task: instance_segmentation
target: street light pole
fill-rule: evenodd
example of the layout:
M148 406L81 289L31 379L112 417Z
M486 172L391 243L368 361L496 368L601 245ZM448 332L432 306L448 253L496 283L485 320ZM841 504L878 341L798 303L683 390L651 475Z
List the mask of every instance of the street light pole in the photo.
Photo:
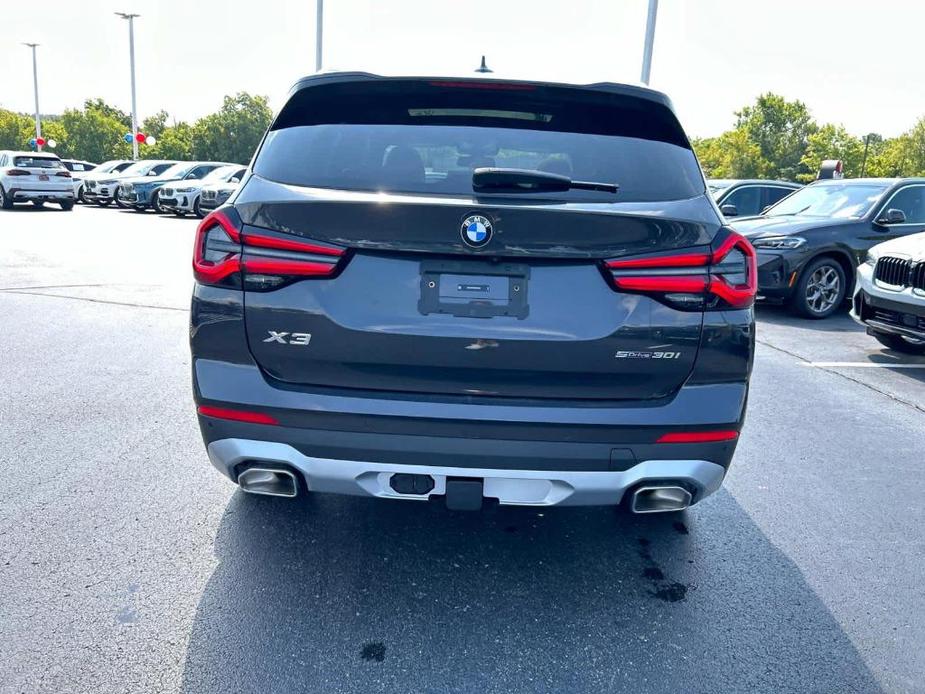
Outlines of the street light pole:
M131 75L132 138L133 156L133 160L138 160L138 142L136 136L138 132L138 126L136 100L135 58L134 49L134 35L133 26L134 18L138 17L141 15L127 13L115 12L116 15L128 20L129 24L130 69Z
M315 72L322 70L323 26L323 0L316 0L316 33L315 56Z
M33 72L34 84L35 114L35 121L36 141L41 137L41 124L39 104L39 98L37 74L37 66L36 47L40 44L34 43L24 43L23 45L30 47L32 51ZM41 151L42 147L37 141L36 145L37 151Z
M641 75L641 81L648 86L650 80L650 76L656 24L658 5L658 0L649 0L648 12Z

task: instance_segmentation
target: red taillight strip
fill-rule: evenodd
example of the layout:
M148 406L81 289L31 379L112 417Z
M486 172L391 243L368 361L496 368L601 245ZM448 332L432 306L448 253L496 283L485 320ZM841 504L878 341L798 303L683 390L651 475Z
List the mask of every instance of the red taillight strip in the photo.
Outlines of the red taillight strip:
M247 232L244 236L244 244L254 246L275 249L335 256L339 257L344 254L344 249L319 245L307 242L296 240L282 239L274 237L260 235Z
M230 254L218 263L204 260L204 247L207 233L216 226L220 226L227 235L235 242L240 242L240 235L229 218L222 211L215 211L206 216L197 228L193 258L193 274L197 281L207 284L214 284L239 271L241 267L239 254Z
M30 171L19 169L10 169L7 173L7 175L12 176L26 176L30 175Z
M625 269L648 268L704 266L710 262L711 258L711 254L683 254L677 255L632 259L626 260L615 260L607 261L607 267L611 269Z
M275 418L265 413L224 408L202 405L198 407L198 413L204 416L235 421L260 424L273 425L278 425L279 421Z
M614 277L614 283L617 288L636 291L675 292L686 293L698 293L706 291L709 283L705 273L703 276L683 277L672 276Z
M726 430L722 431L694 432L673 432L662 435L657 439L656 443L697 443L718 442L734 440L738 437L738 432L733 430Z
M279 275L293 275L312 276L332 274L337 266L333 263L322 263L306 261L247 258L243 261L243 269L247 272L256 274Z

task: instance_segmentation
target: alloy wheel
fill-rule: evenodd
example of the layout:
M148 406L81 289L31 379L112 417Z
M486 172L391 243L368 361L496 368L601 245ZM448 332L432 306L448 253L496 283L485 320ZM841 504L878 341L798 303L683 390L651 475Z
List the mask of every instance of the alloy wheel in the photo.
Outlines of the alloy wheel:
M806 303L814 313L825 313L838 301L841 289L841 282L838 272L831 265L824 265L819 267L812 273L806 286Z

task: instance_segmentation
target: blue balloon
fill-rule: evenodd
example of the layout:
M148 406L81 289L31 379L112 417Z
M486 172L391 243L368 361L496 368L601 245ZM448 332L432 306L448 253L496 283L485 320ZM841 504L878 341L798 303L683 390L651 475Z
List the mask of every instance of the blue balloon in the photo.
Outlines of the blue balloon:
M30 146L34 147L36 146L37 142L36 138L32 138L29 142Z
M131 133L126 133L123 138L125 142L129 144L133 142L133 137Z

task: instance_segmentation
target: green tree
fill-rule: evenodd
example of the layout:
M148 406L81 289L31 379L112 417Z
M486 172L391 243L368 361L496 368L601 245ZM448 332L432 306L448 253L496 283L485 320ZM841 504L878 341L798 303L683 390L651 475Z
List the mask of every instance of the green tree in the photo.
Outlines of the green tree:
M62 151L66 151L72 156L97 162L120 158L131 158L131 146L124 141L123 137L126 131L125 125L105 109L98 108L93 104L84 110L67 109L61 117L61 122L68 136L61 143Z
M788 101L781 96L771 93L759 95L754 105L748 106L737 112L736 129L744 129L749 141L757 145L762 158L770 164L769 176L795 181L799 174L809 173L801 163L809 138L817 129L805 103L798 101Z
M807 146L800 163L805 171L797 175L797 180L804 182L809 182L815 179L822 161L828 159L837 159L842 160L845 177L860 177L864 151L864 141L848 133L845 128L839 125L826 124L808 136Z
M707 178L761 178L769 176L773 167L762 156L759 146L748 139L748 134L742 129L735 129L724 133L717 137L693 141L694 147Z
M188 160L193 159L193 127L184 122L180 122L167 127L158 135L156 145L145 152L146 156L150 158L163 159Z
M244 91L234 96L226 96L220 110L197 121L193 127L193 138L192 143L193 155L197 159L245 163L249 162L260 140L270 123L272 116L266 97L250 95Z
M23 114L3 109L0 109L0 150L5 149L18 150L27 149L29 140L34 134L34 122L32 118Z
M141 132L148 136L152 136L157 140L161 139L162 134L167 126L167 122L169 115L166 111L160 109L157 113L142 120L140 127Z
M131 131L131 115L121 110L106 103L100 98L84 100L84 111L95 111L120 122L124 127L126 131Z

